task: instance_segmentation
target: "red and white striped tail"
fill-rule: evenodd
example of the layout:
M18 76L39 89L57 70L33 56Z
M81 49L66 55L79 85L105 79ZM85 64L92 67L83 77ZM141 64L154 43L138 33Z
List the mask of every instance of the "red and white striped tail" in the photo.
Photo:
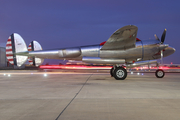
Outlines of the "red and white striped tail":
M11 35L8 39L6 46L6 56L10 64L14 65L13 54L12 48Z
M29 60L30 65L33 65L33 57L28 57L28 62ZM32 42L31 42L28 47L28 51L32 51L32 45L31 47Z
M27 56L23 56L17 55L15 54L21 52L25 52L27 51L27 47L26 44L23 39L19 34L15 33L13 33L8 39L6 46L6 54L7 60L8 60L10 64L15 65L19 67L27 61Z
M32 41L29 45L28 47L28 51L33 51L42 50L42 48L40 44L36 41ZM38 66L42 64L44 60L45 59L33 57L28 57L28 60L31 65Z

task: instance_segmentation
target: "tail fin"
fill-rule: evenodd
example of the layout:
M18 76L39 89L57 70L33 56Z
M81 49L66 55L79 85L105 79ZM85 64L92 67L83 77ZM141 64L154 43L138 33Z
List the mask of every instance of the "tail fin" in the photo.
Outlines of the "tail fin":
M8 39L6 46L6 56L9 62L13 65L15 65L19 67L26 62L28 57L26 56L24 56L16 55L17 52L23 52L27 51L27 47L25 42L22 37L18 34L17 33L13 33Z
M42 48L40 44L36 41L32 41L29 45L28 47L28 51L33 51L42 50ZM38 66L42 64L44 60L44 59L33 57L28 57L28 60L31 65Z

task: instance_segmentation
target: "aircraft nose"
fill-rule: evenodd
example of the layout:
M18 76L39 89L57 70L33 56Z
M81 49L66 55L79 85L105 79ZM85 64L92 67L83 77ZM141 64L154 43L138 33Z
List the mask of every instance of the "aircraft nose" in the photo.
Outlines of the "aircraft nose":
M172 54L176 51L175 48L169 46L168 48L167 46L167 51L168 53L167 54L171 55Z
M163 56L165 57L170 55L174 53L175 52L175 48L168 46L170 47L166 47L163 52Z
M170 48L173 53L172 54L176 51L175 48L171 47Z
M176 51L175 48L173 48L174 52Z

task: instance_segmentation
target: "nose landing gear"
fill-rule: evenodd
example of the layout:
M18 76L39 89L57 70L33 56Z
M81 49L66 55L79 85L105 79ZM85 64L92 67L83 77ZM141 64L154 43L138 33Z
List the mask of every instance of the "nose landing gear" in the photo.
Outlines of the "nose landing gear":
M165 74L165 73L162 69L158 69L157 71L156 69L155 76L158 78L163 78Z

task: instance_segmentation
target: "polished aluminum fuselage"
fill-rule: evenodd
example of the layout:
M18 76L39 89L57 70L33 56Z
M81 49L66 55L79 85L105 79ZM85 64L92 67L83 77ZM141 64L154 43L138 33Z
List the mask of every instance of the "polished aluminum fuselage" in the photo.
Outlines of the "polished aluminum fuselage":
M137 41L136 43L136 47L134 48L125 49L121 50L101 50L101 49L103 45L95 45L85 46L70 48L61 49L53 50L34 51L30 52L26 52L20 53L20 55L33 56L37 57L38 58L53 59L72 60L81 60L83 61L85 59L97 59L97 61L101 59L106 60L104 61L115 60L115 63L118 59L120 63L122 62L128 63L134 61L132 62L140 61L157 59L161 58L161 55L159 53L162 49L163 51L163 57L169 56L175 52L175 49L171 47L168 46L164 47L160 46L159 41L157 40L147 40L143 41ZM113 64L115 64L114 61Z

